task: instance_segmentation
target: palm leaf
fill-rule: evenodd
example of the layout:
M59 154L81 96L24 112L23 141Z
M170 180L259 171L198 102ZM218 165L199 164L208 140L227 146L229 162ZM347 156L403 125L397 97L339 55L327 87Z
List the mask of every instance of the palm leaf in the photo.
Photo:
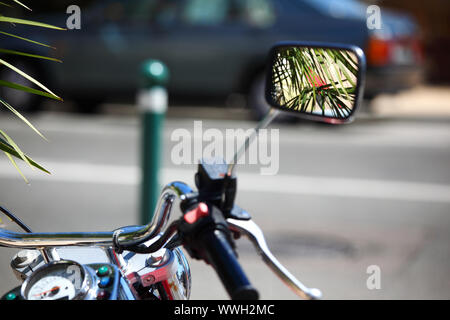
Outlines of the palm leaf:
M0 34L3 34L12 37L16 38L32 43L43 46L48 47L54 49L56 48L49 45L39 42L26 38L16 35L12 34L2 31L0 31Z
M5 22L19 24L29 25L38 27L42 27L47 28L59 30L65 30L67 29L48 24L35 21L21 19L17 18L2 16L0 16L0 22Z
M4 100L0 99L0 102L25 123L40 136L45 140L48 141L46 137L38 130L23 116L16 110Z
M24 154L15 142L2 130L0 130L0 150L4 152L10 161L26 182L28 181L18 166L13 156L24 161L33 169L35 167L49 174L50 172L38 164L28 156ZM38 81L21 70L1 58L0 63L12 70L36 85L42 90L32 88L8 81L0 80L0 86L3 86L22 91L43 96L54 99L63 100ZM28 25L38 27L60 30L66 30L66 29L40 22L16 18L4 16L0 14L0 22ZM63 62L55 58L44 56L18 51L0 48L0 53L24 56L34 58L50 60L50 61ZM13 107L0 98L1 105L2 104L20 119L25 122L28 126L44 139L47 140L34 126ZM0 31L1 34L9 37L13 37L24 41L51 48L55 48L46 44L39 42L6 32ZM30 8L18 0L11 0L15 3L31 11ZM0 1L0 5L11 7L10 5Z
M29 184L29 182L18 166L14 159L12 157L8 152L4 152L5 154L8 158L15 168L19 173L27 184Z
M63 101L62 98L55 96L43 91L25 86L15 83L7 81L1 80L0 81L0 86L8 87L14 89L24 91L29 93L43 96L49 98L61 101Z
M23 56L35 58L50 60L52 61L59 62L61 63L62 61L58 59L50 57L33 54L23 52L12 50L0 48L0 53L10 54Z
M30 11L32 11L32 9L31 9L19 1L17 0L13 0L14 2L25 8Z
M14 141L2 130L0 130L0 135L4 137L8 144L18 153L20 158L24 161L34 170L33 166L31 164L25 156L25 155Z
M9 154L14 156L17 158L21 159L20 155L10 146L7 142L0 138L0 150L1 150L8 153ZM48 174L51 174L50 171L49 171L40 165L31 158L29 156L25 155L26 159L31 163L31 165L40 170Z
M42 89L46 91L50 94L54 96L59 99L61 99L59 97L39 82L32 77L27 74L19 69L10 64L2 59L0 59L0 64L4 64L6 66L19 74L24 77L38 86Z

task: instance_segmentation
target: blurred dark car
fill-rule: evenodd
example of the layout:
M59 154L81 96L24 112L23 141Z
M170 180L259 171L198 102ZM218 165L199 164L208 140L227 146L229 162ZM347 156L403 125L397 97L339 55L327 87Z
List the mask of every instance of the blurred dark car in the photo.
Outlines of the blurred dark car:
M93 111L98 104L104 101L133 101L139 84L139 64L147 58L160 59L168 65L171 75L169 90L171 97L207 99L213 97L225 98L232 93L247 94L248 104L253 110L256 118L260 118L267 108L263 97L265 60L269 49L275 42L283 40L299 40L337 42L357 45L364 49L368 59L368 67L365 96L370 98L380 93L397 91L412 86L420 79L420 51L417 39L417 29L411 18L382 9L382 29L369 31L366 24L366 6L355 0L135 0L122 1L102 0L81 8L81 30L57 31L17 26L11 29L16 34L55 46L57 51L8 38L8 46L14 49L45 55L57 56L63 60L62 64L28 58L14 57L16 65L33 74L38 74L40 79L65 99L77 101L81 111ZM25 95L16 92L14 96L7 92L12 104L23 109L38 108L37 96ZM69 15L59 14L39 17L32 15L33 20L64 26ZM1 74L2 79L13 75Z

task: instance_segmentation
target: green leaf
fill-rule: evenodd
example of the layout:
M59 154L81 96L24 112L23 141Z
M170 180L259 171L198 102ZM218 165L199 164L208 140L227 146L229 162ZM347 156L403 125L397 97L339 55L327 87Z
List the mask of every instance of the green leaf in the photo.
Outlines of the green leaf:
M0 80L0 86L8 87L10 88L19 90L34 94L40 95L46 97L61 101L63 101L63 99L59 97L54 96L46 92L36 89L32 88L8 81Z
M10 154L6 152L4 152L5 154L16 169L22 177L27 184L29 184L29 182L18 166L17 164Z
M0 53L10 54L23 56L35 58L50 60L52 61L59 62L61 63L62 61L58 59L50 57L32 54L23 52L0 48Z
M0 130L0 134L4 137L10 146L18 153L20 158L23 160L34 170L34 169L31 164L25 156L25 155L14 141L2 130Z
M356 83L353 81L351 77L346 70L346 68L343 63L339 60L337 61L339 62L337 62L341 68L340 70L343 72L346 78L346 79L351 85L356 87Z
M5 106L18 117L24 122L33 130L40 136L45 140L48 141L46 137L39 132L29 121L16 110L4 100L0 99L0 102Z
M44 90L46 91L52 95L56 96L55 97L60 99L59 97L43 85L39 82L24 72L10 64L2 59L0 59L0 63L3 64L8 67L14 71L18 73L30 81L34 83Z
M16 38L32 43L47 47L54 49L56 49L56 48L46 44L29 39L12 34L6 32L0 31L0 34L3 34L12 37Z
M10 154L16 157L17 158L21 159L19 154L6 142L2 139L0 137L0 150L1 150ZM40 170L48 174L52 174L49 171L37 163L31 158L29 156L25 155L25 156L30 163L35 167Z
M44 23L28 20L21 19L17 18L2 16L0 16L0 22L6 22L20 24L29 25L38 27L42 27L47 28L59 30L65 30L67 29L63 28Z
M13 0L14 2L27 9L30 11L32 11L32 9L31 9L19 1L17 0Z

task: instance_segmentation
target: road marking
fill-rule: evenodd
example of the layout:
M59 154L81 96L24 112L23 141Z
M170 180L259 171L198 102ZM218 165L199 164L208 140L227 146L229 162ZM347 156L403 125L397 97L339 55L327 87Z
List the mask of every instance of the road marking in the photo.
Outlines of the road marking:
M327 146L332 145L342 147L376 147L421 148L450 150L450 130L447 124L424 123L420 125L406 123L401 123L380 125L376 127L359 125L347 132L339 131L336 127L336 134L331 136L329 130L323 130L310 126L276 126L272 128L280 128L280 145L312 146ZM139 123L138 118L134 117L102 116L91 118L71 115L71 117L50 114L34 119L38 128L52 141L52 134L62 134L99 135L110 138L114 136L128 137L133 140L140 134L138 129ZM223 131L234 128L241 128L245 130L253 128L253 122L241 120L220 120L208 119L203 121L205 129L214 128ZM164 139L169 143L172 131L179 128L185 128L192 131L194 119L168 119L164 131ZM23 131L21 124L0 119L1 127L9 131ZM203 137L193 137L198 140Z
M281 174L273 176L262 176L258 174L240 171L238 187L240 191L274 193L281 194L298 195L333 196L341 197L429 202L450 203L450 185L414 182L332 177L317 177ZM36 170L24 169L24 173L31 182L37 181L101 184L137 186L140 180L140 174L138 166L99 165L101 164L41 161L47 168L51 168L52 175L48 175ZM183 181L193 186L193 179L194 173L193 169L165 168L161 170L162 182L167 183L174 180ZM24 183L11 164L6 161L0 161L0 179L15 179Z

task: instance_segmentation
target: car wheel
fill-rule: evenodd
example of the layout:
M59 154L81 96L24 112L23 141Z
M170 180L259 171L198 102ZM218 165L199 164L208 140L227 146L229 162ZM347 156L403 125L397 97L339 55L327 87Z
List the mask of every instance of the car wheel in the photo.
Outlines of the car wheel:
M252 112L254 119L258 121L262 119L267 114L270 109L270 105L266 102L265 95L266 77L264 73L260 73L255 77L251 84L248 94L247 103ZM287 122L291 123L299 121L297 117L284 114L280 114L274 121L281 122Z
M0 96L1 98L20 112L34 112L40 110L43 101L43 97L38 95L6 87L0 86ZM6 81L16 83L20 85L31 87L33 86L30 82L19 74L9 68L1 68L0 73L0 79ZM37 67L33 66L33 64L21 59L14 59L10 63L30 76L40 81Z

